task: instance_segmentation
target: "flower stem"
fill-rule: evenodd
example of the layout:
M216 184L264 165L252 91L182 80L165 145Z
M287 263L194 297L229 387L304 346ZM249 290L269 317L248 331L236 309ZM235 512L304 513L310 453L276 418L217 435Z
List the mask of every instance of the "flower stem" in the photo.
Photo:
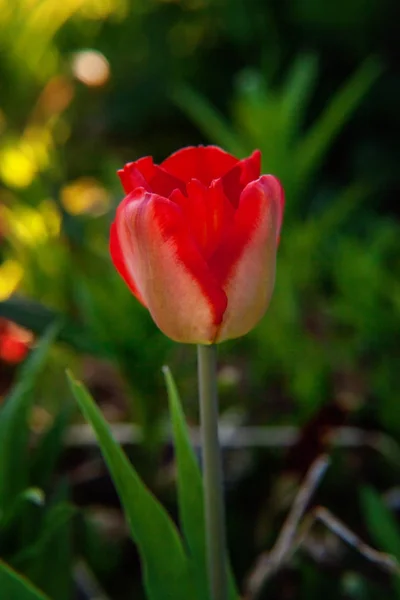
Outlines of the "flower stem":
M198 345L198 366L200 409L202 440L204 492L205 508L207 558L210 592L212 600L227 600L228 596L227 575L225 516L223 497L222 463L218 435L218 407L216 345Z

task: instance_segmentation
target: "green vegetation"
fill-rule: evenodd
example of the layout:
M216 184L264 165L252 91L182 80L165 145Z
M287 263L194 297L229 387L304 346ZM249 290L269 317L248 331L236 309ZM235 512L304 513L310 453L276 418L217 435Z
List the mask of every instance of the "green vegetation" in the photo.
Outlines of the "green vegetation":
M200 591L204 583L198 474L173 381L166 372L176 447L176 466L169 437L168 398L161 368L168 363L177 382L188 423L197 424L195 349L174 344L163 336L114 271L108 253L108 229L123 192L115 172L125 163L150 153L158 161L185 144L214 143L243 158L259 147L263 156L263 171L279 176L286 190L286 211L278 259L277 282L271 307L260 325L246 337L219 347L222 422L262 427L275 441L264 446L251 439L244 447L225 450L227 517L232 568L241 593L260 554L273 546L302 477L317 454L329 449L333 460L309 507L321 503L370 545L399 558L400 415L398 393L400 311L399 212L397 199L400 152L395 135L399 124L400 76L396 69L398 25L390 0L348 2L233 0L19 0L0 2L0 587L8 592L5 600L72 600L77 595L122 600L144 597L143 581L152 598L160 598L164 577L176 578L167 565L183 566L173 555L186 557L187 569L173 598L188 598L195 583ZM347 547L331 532L316 524L296 554L260 591L259 599L334 600L400 598L399 579ZM85 426L64 373L68 367L86 385L95 403L80 384L70 383L85 416L92 422L111 471L118 472L117 485L138 549L131 544L116 494L91 432ZM165 529L161 539L142 537L139 525L147 520ZM19 346L7 344L12 337L33 350L20 366ZM122 443L135 471L111 439L105 419ZM288 450L286 425L296 428L301 440ZM328 439L338 426L350 427L333 448ZM131 516L126 505L128 494L141 498ZM193 489L185 488L180 473L192 472ZM5 319L22 326L6 335ZM142 579L137 550L147 566ZM168 559L163 565L169 535L172 539ZM193 572L190 555L199 557Z

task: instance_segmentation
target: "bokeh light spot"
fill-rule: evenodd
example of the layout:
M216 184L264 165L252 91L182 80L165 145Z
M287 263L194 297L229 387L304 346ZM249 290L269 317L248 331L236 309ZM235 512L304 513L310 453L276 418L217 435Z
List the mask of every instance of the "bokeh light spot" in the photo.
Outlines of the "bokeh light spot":
M36 173L37 167L36 163L22 147L16 146L12 147L4 148L0 155L0 177L6 185L12 188L25 188L30 185Z
M10 259L3 262L0 266L0 301L6 300L8 298L12 295L18 286L23 276L23 269L21 265L15 260Z
M103 85L108 81L110 74L110 68L109 63L103 54L95 50L83 50L75 54L72 63L72 70L75 77L84 84L90 87L99 87Z
M83 177L75 181L64 187L61 193L61 201L65 209L72 215L77 215L87 213L98 215L102 214L107 211L110 203L110 196L104 187L103 188L95 178Z

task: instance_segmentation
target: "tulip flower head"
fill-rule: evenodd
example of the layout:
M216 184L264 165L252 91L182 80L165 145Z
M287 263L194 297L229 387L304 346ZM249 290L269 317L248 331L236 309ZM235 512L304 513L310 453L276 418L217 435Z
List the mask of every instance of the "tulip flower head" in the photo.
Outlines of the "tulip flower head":
M1 318L0 321L0 361L10 364L15 365L21 362L26 356L28 354L33 337L30 332L5 319Z
M149 156L125 165L118 173L127 195L117 208L116 218L111 227L110 250L114 265L134 295L149 311L161 331L174 340L186 343L209 344L243 336L255 326L267 310L274 289L276 255L283 215L284 195L279 181L272 175L260 175L260 152L256 151L248 158L240 160L214 146L184 147L157 166Z

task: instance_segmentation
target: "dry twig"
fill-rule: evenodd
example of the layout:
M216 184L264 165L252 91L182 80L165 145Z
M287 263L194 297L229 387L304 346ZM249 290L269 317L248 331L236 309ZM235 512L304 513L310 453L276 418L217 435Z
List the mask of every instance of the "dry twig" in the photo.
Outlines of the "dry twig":
M262 554L248 577L245 600L256 600L268 579L277 571L289 562L295 552L303 546L312 528L317 521L321 522L334 534L350 546L354 548L365 558L391 574L400 575L400 565L394 557L373 548L364 542L341 521L326 508L318 506L301 522L309 503L329 464L328 456L322 455L313 462L296 496L291 509L278 537L277 541L271 551ZM302 525L301 531L299 532L300 525Z
M378 551L364 542L339 519L326 508L318 505L313 511L303 530L297 540L294 549L301 547L314 524L318 521L322 523L333 533L347 544L355 549L368 560L390 573L400 575L400 566L396 559L392 556L383 552Z
M248 597L252 597L256 596L268 578L282 566L292 554L292 550L300 522L314 493L320 482L329 464L329 459L326 455L322 455L315 460L309 469L303 483L300 488L295 498L288 516L282 528L278 538L273 548L270 552L262 554L257 562L248 579L247 586Z

